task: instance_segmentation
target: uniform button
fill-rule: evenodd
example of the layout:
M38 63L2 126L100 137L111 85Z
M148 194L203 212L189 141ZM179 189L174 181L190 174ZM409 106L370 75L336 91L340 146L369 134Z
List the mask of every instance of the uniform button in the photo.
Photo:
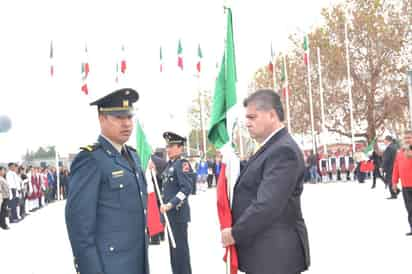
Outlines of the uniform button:
M112 253L114 251L114 247L112 246L110 246L109 249Z
M147 228L145 228L145 234L149 233L148 232Z
M119 187L122 188L123 188L123 184L120 184Z
M147 212L147 211L145 208L144 213L145 216Z
M143 192L140 192L140 195L143 196Z

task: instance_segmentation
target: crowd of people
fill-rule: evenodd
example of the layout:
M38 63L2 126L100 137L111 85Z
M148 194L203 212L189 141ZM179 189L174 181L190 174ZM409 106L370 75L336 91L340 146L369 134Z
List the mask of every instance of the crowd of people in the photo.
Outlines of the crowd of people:
M61 167L58 175L55 167L45 167L23 166L10 162L7 167L0 166L0 227L6 230L10 228L8 224L18 223L31 213L59 199L58 188L60 192L60 198L64 199L67 195L68 181L69 174L68 169ZM59 185L56 177L59 176ZM5 221L8 217L9 221Z

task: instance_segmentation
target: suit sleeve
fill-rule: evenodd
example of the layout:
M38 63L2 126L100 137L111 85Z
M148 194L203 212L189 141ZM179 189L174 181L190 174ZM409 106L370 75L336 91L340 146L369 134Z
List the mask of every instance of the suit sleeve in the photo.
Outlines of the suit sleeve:
M192 191L192 185L190 175L191 168L189 163L186 161L180 161L175 171L178 180L179 190L175 197L172 198L169 202L175 207L177 206L185 200L189 195Z
M81 152L73 162L71 170L70 185L66 208L66 222L69 236L76 262L82 273L88 273L92 274L103 273L101 261L97 251L95 238L96 226L96 214L99 192L99 187L101 175L96 162L90 152Z
M262 231L272 224L281 214L287 205L288 201L292 195L295 189L299 174L298 169L298 160L295 153L291 148L283 147L272 152L268 158L264 163L262 179L257 192L257 197L244 212L232 228L232 234L237 244L245 243L254 237L258 233Z

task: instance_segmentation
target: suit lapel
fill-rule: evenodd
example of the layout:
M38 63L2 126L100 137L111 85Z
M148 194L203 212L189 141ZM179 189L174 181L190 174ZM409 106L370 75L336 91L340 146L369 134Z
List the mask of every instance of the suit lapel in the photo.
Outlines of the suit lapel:
M243 169L240 173L237 180L236 184L237 184L242 176L248 168L252 162L256 160L267 148L273 144L287 133L287 129L285 128L283 128L269 139L263 146L258 149L254 155L252 155Z

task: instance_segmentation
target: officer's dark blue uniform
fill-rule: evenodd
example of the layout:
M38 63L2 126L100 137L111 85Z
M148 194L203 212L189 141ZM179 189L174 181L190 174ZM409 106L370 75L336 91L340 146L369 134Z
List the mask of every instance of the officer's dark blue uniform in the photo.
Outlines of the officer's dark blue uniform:
M71 167L70 187L66 207L66 224L75 259L76 270L81 274L149 274L148 264L147 247L148 242L146 230L146 203L147 197L146 184L136 152L131 147L123 146L122 155L104 136L99 136L98 141L95 145L86 147L77 155ZM128 95L136 91L125 89L113 93L114 99L109 98L100 111L106 109L119 112L123 107L129 109L133 100Z
M190 221L190 210L188 198L192 191L192 180L191 175L193 172L188 161L179 157L180 158L169 160L168 164L162 173L163 191L163 197L164 203L172 205L172 208L167 213L172 231L175 238L176 248L170 246L171 262L172 270L174 274L191 274L190 254L189 252L187 228ZM168 144L177 144L182 145L185 143L186 139L176 134L167 131L164 136Z

